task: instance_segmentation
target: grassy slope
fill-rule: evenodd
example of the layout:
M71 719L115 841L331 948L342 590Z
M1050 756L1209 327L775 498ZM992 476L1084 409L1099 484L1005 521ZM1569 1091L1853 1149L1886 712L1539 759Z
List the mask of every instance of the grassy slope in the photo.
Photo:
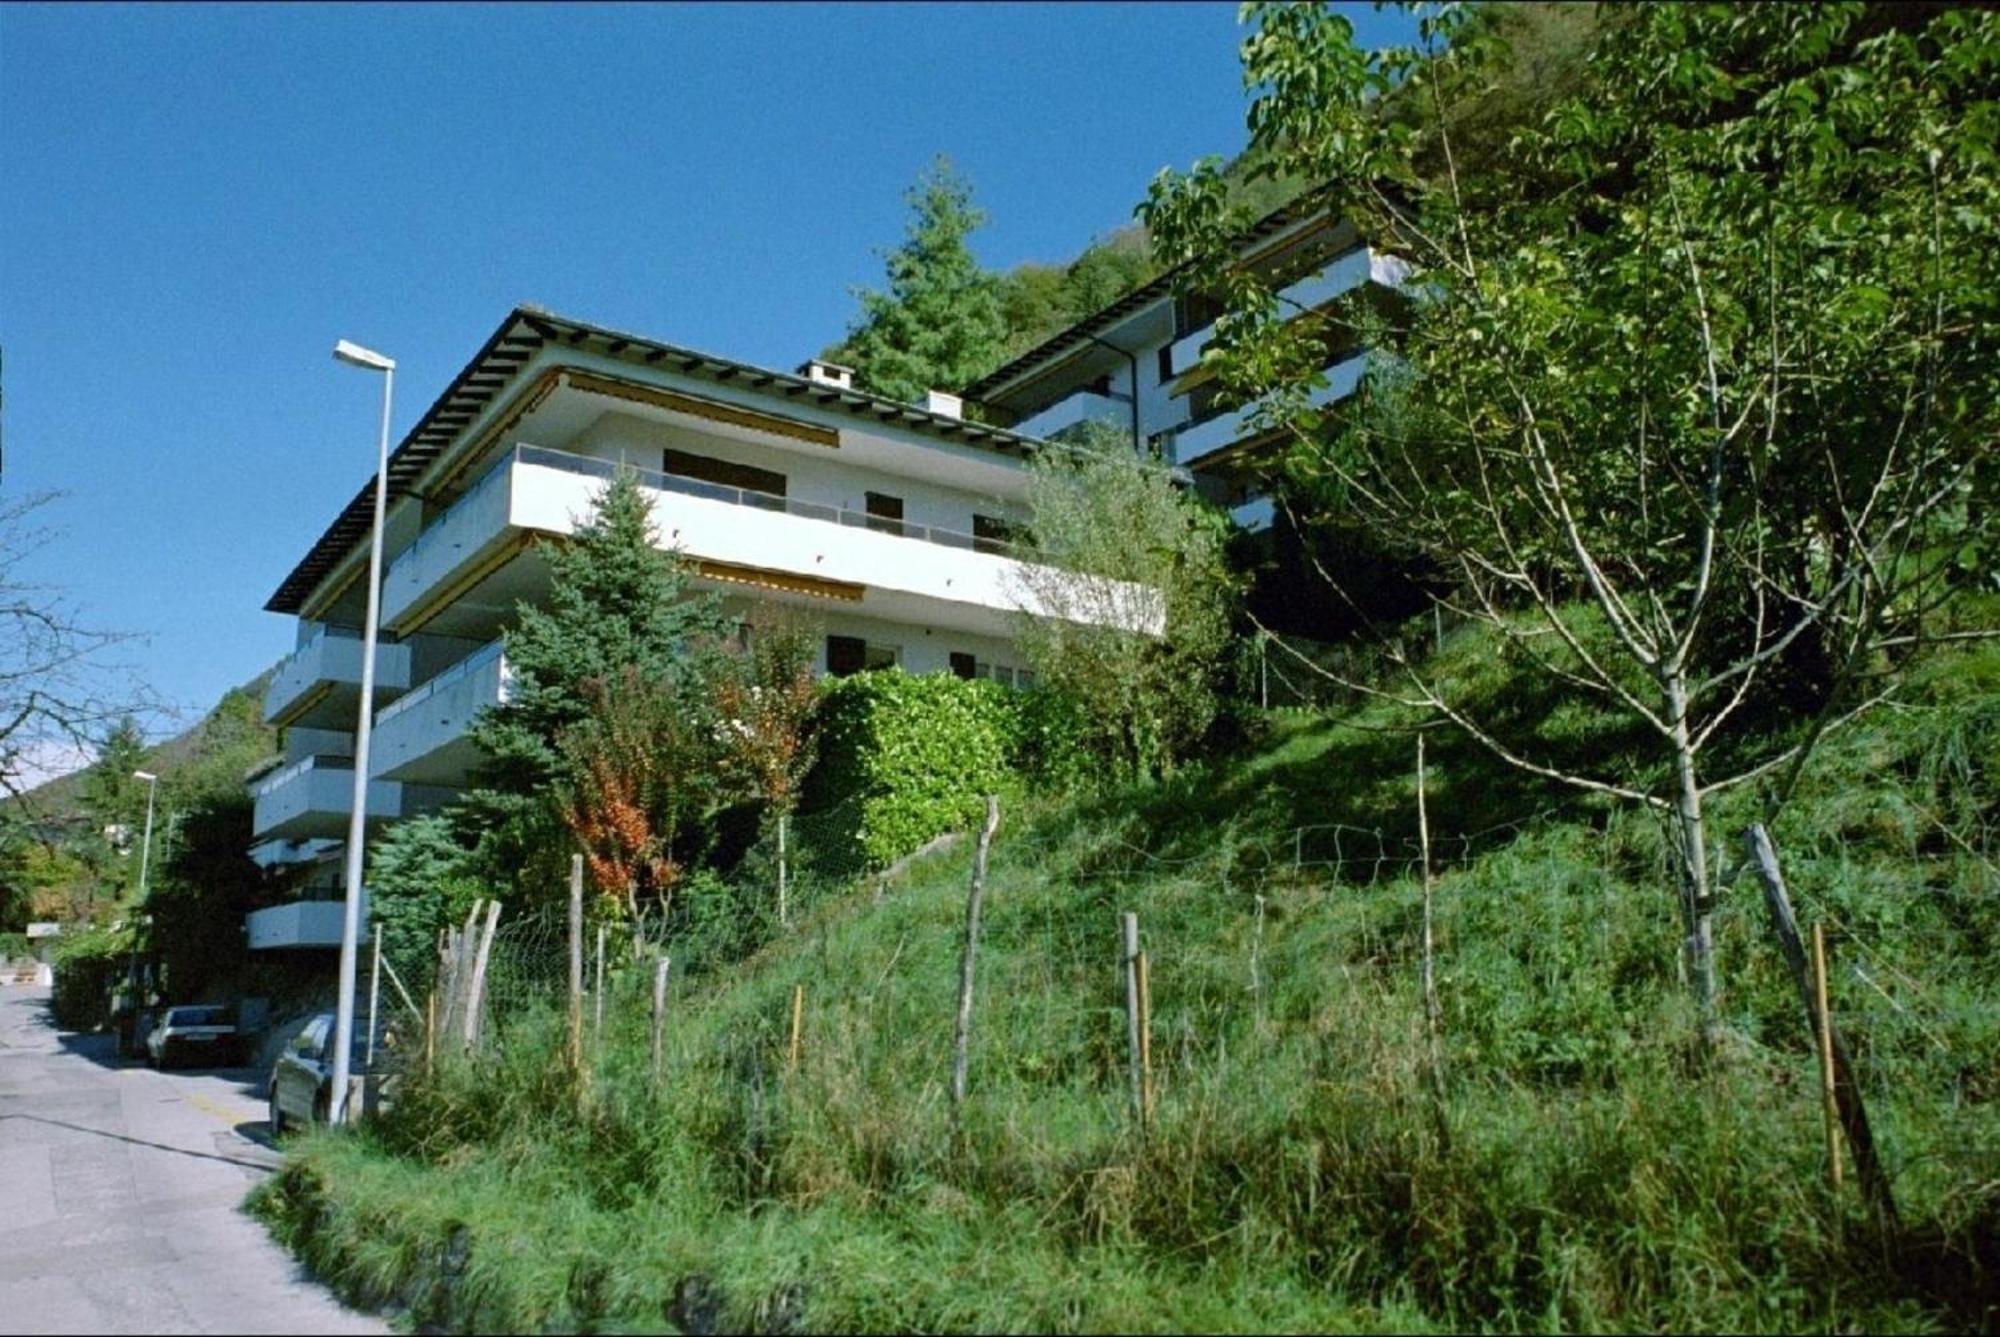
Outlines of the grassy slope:
M674 1003L665 1094L647 1094L642 981L626 978L581 1118L559 1069L559 1017L519 1016L483 1072L455 1071L371 1134L309 1137L259 1201L280 1236L348 1293L454 1330L693 1327L933 1330L1993 1327L2000 1045L1992 823L2000 761L2000 653L1953 654L1924 673L1919 704L1837 739L1777 830L1803 917L1828 919L1839 962L1869 971L1835 981L1912 1233L1884 1249L1850 1197L1828 1202L1812 1062L1796 1007L1747 884L1727 897L1719 943L1734 1044L1727 1063L1703 1072L1691 1060L1658 827L1645 815L1578 804L1500 772L1450 738L1433 744L1432 816L1449 869L1438 884L1450 1150L1441 1149L1423 1096L1416 887L1402 862L1413 823L1410 741L1384 707L1283 723L1259 750L1151 791L1009 817L995 851L979 972L971 1102L955 1142L945 1097L968 858L963 850L923 865L878 905L860 888L827 896L789 938L745 964L686 975ZM1138 910L1152 959L1159 1111L1149 1138L1127 1119L1116 911ZM1514 691L1485 643L1449 649L1468 691ZM785 1029L793 985L806 987L803 1059L786 1072ZM1540 718L1548 737L1601 738L1606 722L1557 711ZM1322 829L1295 848L1291 828L1316 821L1387 830L1386 863L1374 841ZM1260 947L1253 896L1267 899Z

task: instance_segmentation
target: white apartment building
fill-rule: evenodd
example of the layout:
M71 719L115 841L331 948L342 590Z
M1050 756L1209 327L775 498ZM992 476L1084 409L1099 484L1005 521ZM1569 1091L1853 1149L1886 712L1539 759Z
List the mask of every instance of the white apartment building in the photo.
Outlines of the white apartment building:
M1184 273L1174 269L963 389L963 394L1029 437L1051 437L1088 419L1102 420L1129 432L1135 443L1190 473L1197 488L1253 531L1270 526L1273 509L1258 460L1271 438L1254 430L1251 406L1230 406L1200 361L1222 308L1198 294L1176 294ZM1280 302L1298 315L1319 311L1357 289L1382 297L1400 288L1408 269L1402 259L1367 246L1351 225L1320 210L1287 206L1261 219L1240 238L1242 263L1279 285ZM1354 341L1334 335L1325 341L1327 386L1313 397L1318 406L1355 393L1367 355Z
M521 602L544 598L550 576L541 541L572 533L607 480L623 467L638 472L661 539L691 562L698 586L716 591L739 614L760 600L805 607L826 628L818 668L836 674L890 665L1024 683L1028 670L1010 640L1014 615L1033 604L1007 536L1024 517L1027 458L1049 446L1029 435L965 420L957 397L935 393L920 407L855 391L845 370L812 362L787 375L522 307L514 310L403 440L391 459L367 814L376 826L449 802L480 760L467 732L479 711L502 700L509 680L500 640ZM350 817L373 480L369 480L285 579L265 607L297 618L297 649L274 673L264 717L285 730L285 756L253 781L255 859L337 896L340 848ZM290 905L251 917L252 946L315 946L318 932Z

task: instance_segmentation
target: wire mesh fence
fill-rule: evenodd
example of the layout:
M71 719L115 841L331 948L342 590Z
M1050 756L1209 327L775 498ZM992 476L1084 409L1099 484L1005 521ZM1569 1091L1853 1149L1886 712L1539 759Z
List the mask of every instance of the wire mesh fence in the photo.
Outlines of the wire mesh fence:
M660 960L673 959L677 993L688 970L737 959L815 919L827 898L894 894L860 856L852 807L793 819L755 840L730 877L689 884L668 908L651 907L635 921L589 916L575 928L559 897L521 909L480 907L424 950L384 954L386 1051L401 1061L470 1049L506 1050L519 1023L576 1007L592 1053L601 1029L642 1036L649 1010L657 1029L665 995ZM1282 1043L1262 1026L1263 985L1282 946L1265 915L1312 915L1335 902L1364 908L1348 922L1360 940L1353 958L1375 969L1413 969L1416 914L1428 856L1446 961L1477 922L1490 889L1479 870L1483 857L1556 825L1548 812L1474 831L1435 834L1428 846L1410 831L1319 821L1255 832L1228 830L1197 843L1147 840L1139 823L1126 830L1019 824L1000 841L1014 869L1046 861L1064 885L1196 883L1238 899L1256 927L1245 935L1244 988L1261 1020L1254 1034L1268 1044ZM1968 831L1955 857L1976 875L1955 879L1917 877L1867 905L1904 902L1925 912L1890 925L1851 910L1837 890L1848 876L1840 846L1795 850L1798 918L1827 926L1836 980L1830 1021L1857 1040L1861 1093L1884 1107L1919 1099L1955 1105L1991 1100L1996 1082L1981 1066L2000 1027L2000 999L1935 983L1936 953L1967 951L1966 931L1932 911L2000 893L1991 832ZM1629 968L1628 950L1589 903L1633 883L1634 822L1625 844L1577 836L1569 889L1578 908L1546 937L1523 936L1519 978L1553 980L1567 972L1615 973ZM1742 961L1772 954L1763 908L1748 883L1722 898L1717 938ZM1105 955L1089 925L1049 913L1043 923L1008 930L1036 942L1043 960L1082 961ZM1680 934L1664 840L1650 853L1661 890L1624 929L1665 945ZM1184 1069L1228 1061L1228 1051L1178 1008L1157 1042ZM1783 1037L1744 1040L1783 1081L1799 1082L1803 1051ZM1934 1154L1899 1138L1892 1123L1883 1161L1893 1179ZM1555 1072L1592 1038L1557 1034L1546 1038ZM788 1019L773 1016L759 1043L782 1056ZM1043 1002L1052 1034L1071 1024L1051 997ZM1891 1089L1915 1075L1923 1090Z

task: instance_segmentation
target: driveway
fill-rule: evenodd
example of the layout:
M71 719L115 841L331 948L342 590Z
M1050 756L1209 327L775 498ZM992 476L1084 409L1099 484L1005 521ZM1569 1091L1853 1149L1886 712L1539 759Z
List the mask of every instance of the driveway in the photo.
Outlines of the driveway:
M386 1333L385 1322L344 1309L238 1208L248 1189L279 1162L268 1143L260 1076L248 1069L155 1072L140 1062L117 1059L111 1037L60 1033L47 1017L47 988L0 986L0 1333Z

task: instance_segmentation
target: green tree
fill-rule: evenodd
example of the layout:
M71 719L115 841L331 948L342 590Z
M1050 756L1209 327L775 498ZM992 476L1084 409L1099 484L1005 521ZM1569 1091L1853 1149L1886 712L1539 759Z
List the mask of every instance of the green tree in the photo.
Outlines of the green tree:
M276 732L262 722L260 696L244 687L227 691L192 734L176 747L173 765L162 765L146 911L145 945L164 966L169 999L186 1002L237 973L249 959L240 929L245 915L272 903L277 893L263 869L249 859L255 807L242 785L245 770L272 751Z
M275 894L263 870L247 856L253 840L253 802L239 783L232 788L213 788L197 793L174 816L172 841L163 840L164 829L156 826L153 872L144 909L147 915L146 942L164 968L169 1001L190 1001L234 975L249 960L243 934L244 916L274 902Z
M715 597L691 590L688 568L678 555L658 547L646 494L631 474L622 474L609 483L569 542L546 548L552 576L545 605L521 604L518 623L504 638L511 683L505 700L475 721L474 737L489 755L481 790L468 797L482 832L473 865L492 883L551 891L562 883L572 839L583 833L603 895L622 903L637 893L611 854L622 840L649 849L653 833L667 827L698 842L707 802L684 808L678 800L714 768L705 759L700 776L686 770L692 754L676 749L668 784L650 784L647 793L674 807L644 809L656 826L641 834L624 825L633 814L621 809L617 816L592 804L626 796L623 787L639 780L626 764L669 765L632 749L636 740L665 747L666 735L638 730L632 715L715 752L715 684L728 628ZM636 684L637 700L620 698L625 684Z
M1122 774L1143 778L1168 771L1202 737L1215 716L1217 675L1229 640L1229 610L1234 591L1222 557L1227 521L1191 495L1178 489L1167 472L1132 455L1127 434L1105 424L1088 424L1074 451L1038 456L1030 481L1030 540L1036 559L1022 568L1023 608L1017 641L1042 681L1079 704L1089 739L1103 758Z
M895 400L918 401L929 388L954 391L996 365L1007 334L998 284L969 251L966 238L984 222L985 215L973 205L970 184L941 156L907 194L912 214L904 243L886 254L886 290L858 290L863 315L837 352L853 363L861 386Z
M98 757L85 772L80 787L80 804L90 823L88 831L77 837L78 850L95 875L96 886L91 890L91 902L101 898L116 903L137 887L149 785L133 774L146 766L147 749L135 719L122 715L99 746Z
M473 735L490 759L485 783L503 793L536 796L565 774L557 738L563 729L582 723L590 713L585 683L612 681L629 668L647 680L679 690L705 678L706 658L728 633L715 598L691 591L687 566L676 553L659 548L646 494L632 474L622 473L599 494L592 513L567 542L546 544L543 550L552 572L546 604L521 603L516 626L504 635L509 684L505 702L482 713ZM689 690L680 695L697 705L699 694Z
M383 926L383 952L400 969L409 971L432 959L438 928L462 921L483 892L468 843L459 834L451 817L442 813L428 813L397 823L370 847L368 879L371 918Z
M1510 763L1548 779L1655 808L1672 825L1689 973L1710 1035L1717 1027L1707 806L1717 792L1762 781L1774 815L1819 737L1894 691L1893 659L1918 638L1964 634L1935 617L1989 516L2000 368L1992 343L2000 284L1993 226L2000 213L2000 14L1846 4L1637 6L1604 25L1571 95L1497 149L1484 169L1462 171L1453 132L1507 60L1503 33L1452 7L1424 10L1417 48L1359 51L1346 18L1318 5L1252 5L1244 58L1253 144L1271 169L1326 183L1318 198L1414 266L1399 308L1353 300L1338 317L1396 355L1375 358L1359 414L1314 412L1325 331L1233 264L1223 186L1212 164L1156 181L1146 213L1157 243L1231 300L1208 355L1226 385L1296 437L1300 481L1424 551L1454 581L1453 605L1494 625L1546 681L1620 711L1646 746L1559 761L1447 696L1416 659L1404 658L1406 699L1449 720ZM1747 727L1775 694L1799 703L1775 732Z

